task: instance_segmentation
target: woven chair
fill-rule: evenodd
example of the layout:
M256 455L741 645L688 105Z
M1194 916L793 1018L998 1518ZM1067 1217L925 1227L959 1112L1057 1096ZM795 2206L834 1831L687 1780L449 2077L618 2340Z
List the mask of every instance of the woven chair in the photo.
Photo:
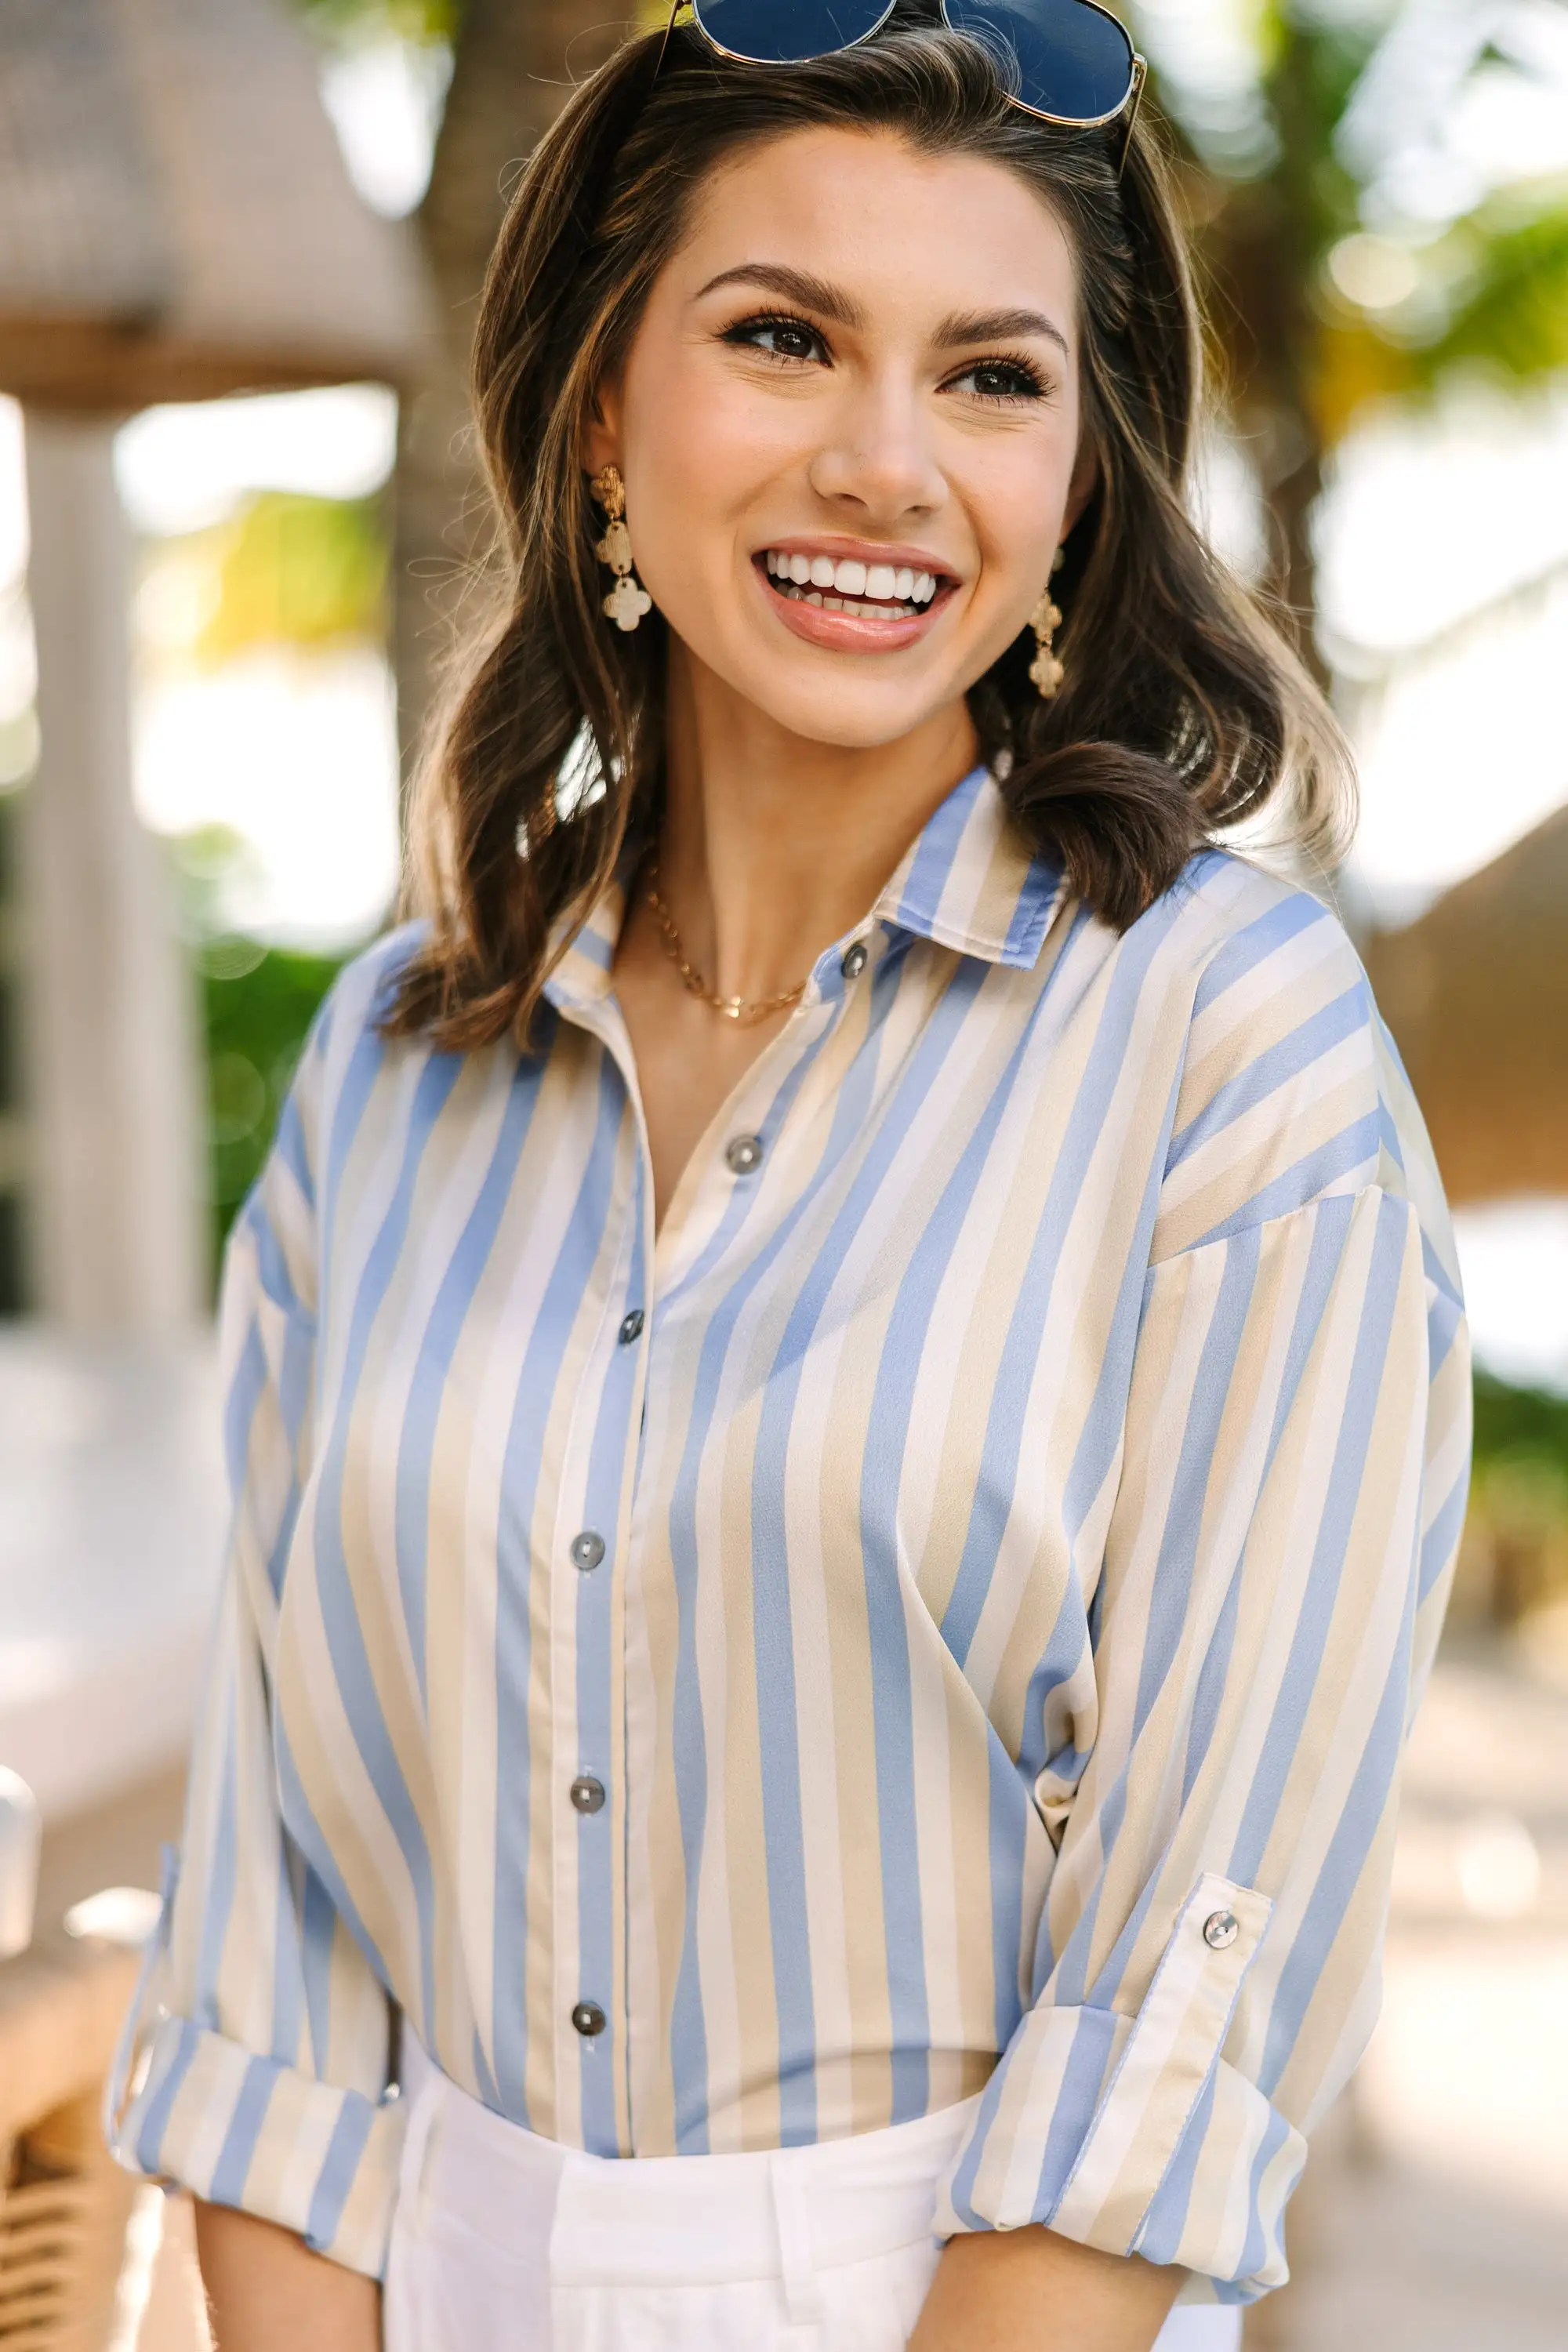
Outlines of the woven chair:
M62 1934L43 1938L19 1958L0 1965L0 2352L101 2352L111 2339L126 2229L137 2185L108 2157L99 2119L102 2089L136 1974L136 1956L109 1945L73 1942Z

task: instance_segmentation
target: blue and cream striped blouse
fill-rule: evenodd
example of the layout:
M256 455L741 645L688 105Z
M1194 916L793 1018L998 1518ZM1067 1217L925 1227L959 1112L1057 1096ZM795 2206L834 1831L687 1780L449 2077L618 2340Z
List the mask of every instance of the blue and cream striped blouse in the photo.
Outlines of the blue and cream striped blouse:
M383 2263L398 2165L395 2014L465 2090L535 2134L621 2157L759 2149L874 2129L985 2091L938 2215L943 2232L1042 2221L1092 2246L1189 2266L1222 2300L1245 2301L1285 2276L1280 2223L1311 2123L1348 2074L1373 2022L1400 1747L1435 1641L1466 1491L1468 1381L1453 1246L1422 1126L1352 951L1322 906L1229 854L1208 853L1123 937L1092 918L1016 845L993 780L977 771L939 809L872 910L829 954L692 1157L657 1238L635 1071L610 973L624 898L614 887L555 967L538 1050L444 1055L375 1030L405 933L351 967L318 1022L269 1164L230 1245L226 1303L233 1554L178 1882L119 2149L127 2162L283 2224L364 2273Z

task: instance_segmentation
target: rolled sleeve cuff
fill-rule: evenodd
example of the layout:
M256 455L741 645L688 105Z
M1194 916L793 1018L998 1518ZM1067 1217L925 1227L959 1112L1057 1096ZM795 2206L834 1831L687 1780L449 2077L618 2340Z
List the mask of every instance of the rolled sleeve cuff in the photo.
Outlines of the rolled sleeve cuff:
M382 2276L398 2180L404 2120L396 2097L376 2102L358 2092L315 2080L180 2017L166 2017L152 2037L145 2077L110 2136L112 2153L130 2170L176 2182L208 2202L240 2210L294 2231L313 2250L371 2277Z
M1205 1873L1183 1906L1142 2006L1132 2019L1106 2009L1041 2004L1025 2017L985 2090L974 2128L941 2188L935 2221L938 2235L1039 2224L1098 2250L1183 2266L1210 2283L1205 2292L1223 2303L1246 2303L1284 2282L1283 2212L1305 2161L1305 2142L1254 2084L1221 2057L1247 1973L1263 1939L1272 1906L1267 1896Z

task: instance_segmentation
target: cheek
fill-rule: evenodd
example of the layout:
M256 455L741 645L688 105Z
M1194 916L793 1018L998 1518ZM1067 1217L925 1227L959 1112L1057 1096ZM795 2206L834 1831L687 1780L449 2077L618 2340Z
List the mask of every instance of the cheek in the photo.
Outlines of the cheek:
M623 431L629 507L643 576L679 577L726 571L732 560L735 525L770 484L800 461L804 422L789 403L768 399L697 354L675 353L627 372Z
M976 449L965 467L966 500L983 561L982 568L1013 579L1022 571L1032 578L1047 565L1062 535L1077 458L1077 419L1063 415L1042 427L1020 430L1016 436L999 436Z

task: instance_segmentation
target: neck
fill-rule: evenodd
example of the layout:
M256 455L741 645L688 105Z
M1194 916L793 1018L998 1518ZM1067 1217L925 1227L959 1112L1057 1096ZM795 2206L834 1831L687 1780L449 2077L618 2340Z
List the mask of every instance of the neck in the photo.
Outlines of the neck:
M864 916L924 824L978 756L978 741L965 704L950 706L894 743L865 749L826 745L792 734L737 696L672 642L667 742L667 804L659 856L661 890L678 924L687 956L718 994L760 1001L804 981L819 954Z

